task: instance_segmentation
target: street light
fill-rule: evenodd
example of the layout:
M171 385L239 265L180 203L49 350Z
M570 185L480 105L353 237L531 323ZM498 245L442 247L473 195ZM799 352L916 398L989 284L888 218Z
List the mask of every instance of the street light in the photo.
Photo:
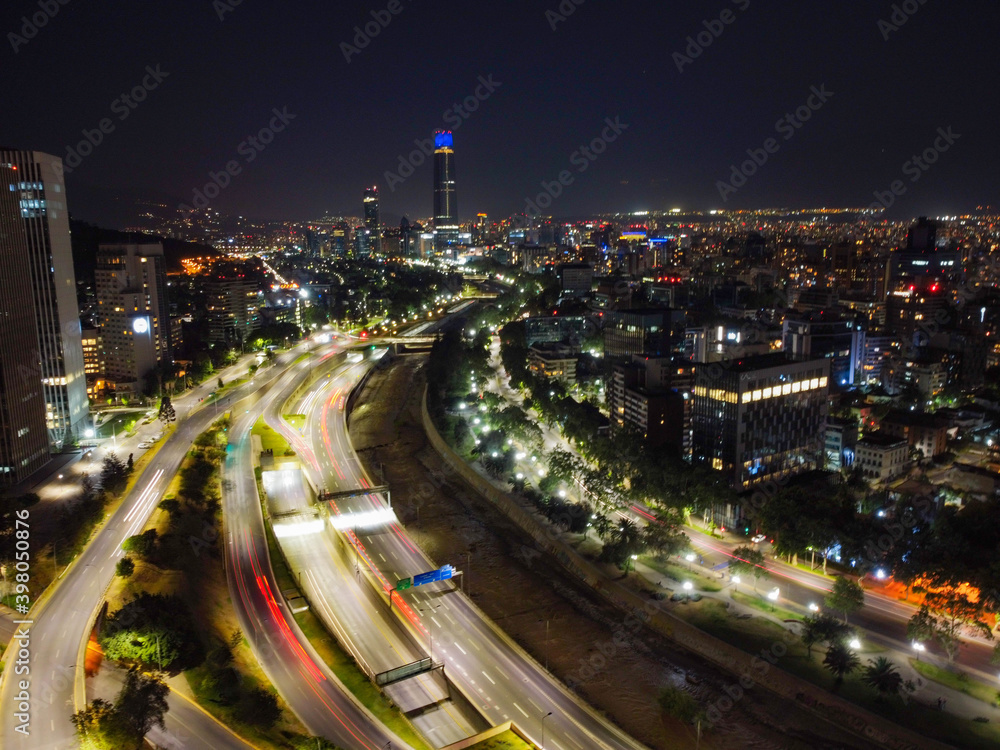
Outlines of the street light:
M774 603L778 599L779 595L779 589L777 587L767 594L767 598L772 602L771 607L772 612L775 612Z
M811 601L808 605L808 609L812 612L818 612L820 607L816 604L812 602Z
M545 720L551 716L552 716L552 712L550 711L543 717L541 721L542 733L541 750L544 750L545 746Z
M738 586L739 583L741 583L741 576L737 575L733 575L735 576L732 576L732 581L734 585L734 590L736 590Z
M689 566L689 570L693 569L691 564L695 558L695 556L693 553L689 553L685 556L685 560L688 562Z
M926 651L925 645L917 641L912 641L912 647L917 654L917 660L920 661L920 654Z
M853 638L849 643L850 648L857 650L861 648L861 641L857 638Z

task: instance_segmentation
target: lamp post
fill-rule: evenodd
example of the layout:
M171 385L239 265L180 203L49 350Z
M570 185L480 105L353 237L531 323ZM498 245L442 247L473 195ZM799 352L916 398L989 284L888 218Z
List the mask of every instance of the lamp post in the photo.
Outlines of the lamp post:
M734 591L738 589L738 585L741 581L741 577L739 575L736 575L732 576L732 582L734 586Z
M774 602L778 599L780 592L778 587L769 592L767 596L771 603L771 611L773 612L775 611Z
M541 721L542 733L541 750L544 750L545 746L545 720L553 715L551 711L543 717Z

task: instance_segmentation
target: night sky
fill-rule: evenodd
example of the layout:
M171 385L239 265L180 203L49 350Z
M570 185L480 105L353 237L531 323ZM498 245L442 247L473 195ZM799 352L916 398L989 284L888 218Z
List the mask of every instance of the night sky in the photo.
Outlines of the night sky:
M274 219L316 219L325 212L360 214L363 186L379 183L385 216L425 217L432 211L432 169L428 161L392 191L387 174L436 128L455 128L460 214L466 220L483 211L500 218L519 211L564 169L573 178L549 211L563 217L600 211L869 205L897 179L906 185L890 216L957 214L999 201L997 2L914 0L899 4L917 12L896 30L878 23L893 16L893 3L735 0L684 3L586 0L561 22L558 2L470 2L399 0L397 16L386 11L390 3L241 0L150 2L68 0L30 40L19 40L25 15L42 14L38 0L6 0L0 13L2 108L0 144L60 154L107 117L114 129L68 178L69 204L76 217L112 225L121 220L110 196L144 196L174 205L186 202L232 159L242 170L212 204L222 212ZM746 183L723 202L717 183L772 137L779 147ZM479 76L501 83L458 128L445 111L477 91ZM674 57L725 10L732 22L690 63ZM800 129L775 128L778 120L808 102L812 86L833 92ZM355 27L372 21L372 10L392 19L348 64L341 44L354 44ZM124 120L120 95L139 85L158 64L167 75ZM934 145L939 127L960 135L926 172L903 164ZM592 163L573 153L605 132L607 117L629 125ZM262 152L240 143L270 124L275 107L295 116Z

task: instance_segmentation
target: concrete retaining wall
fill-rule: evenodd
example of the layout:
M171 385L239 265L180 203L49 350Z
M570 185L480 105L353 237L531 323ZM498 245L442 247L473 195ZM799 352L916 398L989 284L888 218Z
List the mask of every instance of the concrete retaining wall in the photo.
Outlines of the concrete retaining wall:
M726 691L730 697L720 699L708 709L708 720L713 723L720 721L745 692L758 685L800 705L839 727L849 729L875 746L897 750L914 750L918 748L946 748L950 746L930 740L867 711L773 665L785 652L788 642L796 638L790 634L789 641L777 640L769 653L753 656L706 633L666 611L653 600L644 599L613 581L601 570L557 539L555 532L526 510L509 494L498 489L457 454L441 437L428 413L426 388L422 404L422 420L429 442L445 462L474 489L493 504L534 540L540 549L556 558L566 570L599 593L607 600L679 645L733 675L734 682Z

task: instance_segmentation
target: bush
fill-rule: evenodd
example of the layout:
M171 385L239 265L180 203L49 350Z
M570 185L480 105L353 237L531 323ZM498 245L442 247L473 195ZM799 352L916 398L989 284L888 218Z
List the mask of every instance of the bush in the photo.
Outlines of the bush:
M128 557L123 557L117 562L115 572L118 577L128 578L134 573L135 567L133 560Z
M237 671L230 667L226 667L213 670L203 679L201 688L213 702L223 705L233 705L240 699L241 687L241 677Z
M692 723L701 715L700 707L696 699L688 693L681 689L673 686L667 686L661 692L658 701L662 710L668 715L686 723Z
M261 688L256 688L242 696L236 710L236 718L246 724L269 729L278 721L282 713L275 695Z
M207 656L208 663L215 667L220 668L229 665L233 660L233 655L228 645L222 644L210 650Z
M162 500L158 504L158 508L167 512L172 517L179 513L180 509L180 504L178 500L171 498Z

